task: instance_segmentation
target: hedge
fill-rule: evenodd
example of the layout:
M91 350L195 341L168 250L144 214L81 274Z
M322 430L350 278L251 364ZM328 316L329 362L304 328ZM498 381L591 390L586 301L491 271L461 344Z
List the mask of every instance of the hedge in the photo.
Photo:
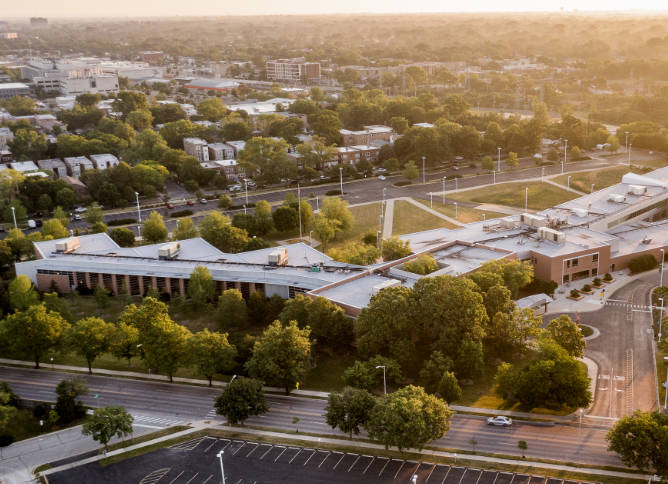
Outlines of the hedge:
M107 223L108 226L116 226L134 224L138 221L134 218L124 218L122 219L118 219L112 220L108 222Z
M659 265L655 257L649 254L646 254L633 259L629 262L628 266L632 274L636 274L656 268Z

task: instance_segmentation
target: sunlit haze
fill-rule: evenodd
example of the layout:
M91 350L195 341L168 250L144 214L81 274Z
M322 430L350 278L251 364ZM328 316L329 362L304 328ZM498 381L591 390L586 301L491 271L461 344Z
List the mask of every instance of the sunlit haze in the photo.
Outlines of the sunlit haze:
M668 9L668 4L661 0L639 0L635 2L620 0L590 0L586 1L570 0L557 1L513 0L502 2L491 0L473 0L464 3L452 1L428 0L409 2L402 0L341 0L334 2L299 0L289 0L278 2L271 0L253 0L245 2L234 2L230 0L198 0L194 2L146 0L137 1L127 0L120 0L112 2L90 2L86 0L66 0L59 2L43 0L35 0L28 2L4 2L1 17L23 17L39 15L53 17L98 17L175 16L294 14L377 13L412 12L453 12L516 11L615 11L664 11Z

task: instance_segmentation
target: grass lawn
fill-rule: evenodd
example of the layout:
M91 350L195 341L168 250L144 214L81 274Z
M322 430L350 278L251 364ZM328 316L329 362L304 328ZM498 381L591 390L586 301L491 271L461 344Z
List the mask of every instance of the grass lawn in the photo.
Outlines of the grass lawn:
M591 192L591 185L594 184L594 190L602 189L619 183L624 175L630 171L642 174L652 170L647 167L631 166L631 168L627 167L614 167L577 173L570 175L561 175L551 180L564 186L568 186L568 177L571 176L570 186L574 189L587 193Z
M332 391L341 390L344 386L342 376L345 369L353 364L354 360L359 359L355 354L350 353L340 355L338 354L327 357L322 356L318 358L316 367L309 371L304 381L300 386L300 388L319 391Z
M498 213L499 212L486 211L468 207L460 206L457 209L457 220L464 224L483 220L483 214L485 214L487 220L506 216L506 214ZM453 203L448 203L444 206L439 196L438 202L434 196L432 209L452 218L455 218L455 207ZM430 202L428 199L418 200L427 206L430 206Z
M394 206L394 214L392 235L400 235L438 228L447 228L449 229L456 228L456 226L424 210L423 210L408 202L403 200L396 200Z
M561 189L552 185L538 182L533 183L504 183L471 190L462 191L455 193L450 192L448 197L455 200L472 202L477 203L489 203L514 207L523 208L525 200L525 187L529 186L528 201L528 209L542 210L559 204L578 197L578 195L565 189Z
M327 249L338 247L350 242L359 242L365 234L371 232L376 234L379 226L379 219L381 211L381 202L375 202L373 203L350 207L349 208L354 218L354 222L352 228L342 236L329 243Z
M639 160L633 161L633 164L637 166L650 167L648 168L656 169L668 166L668 158L664 158L666 159L654 160L641 161Z
M665 342L665 338L663 342L658 344L656 355L657 376L658 384L658 389L659 401L662 406L665 399L665 393L666 391L663 386L666 382L668 367L664 362L664 357L668 357L668 343Z

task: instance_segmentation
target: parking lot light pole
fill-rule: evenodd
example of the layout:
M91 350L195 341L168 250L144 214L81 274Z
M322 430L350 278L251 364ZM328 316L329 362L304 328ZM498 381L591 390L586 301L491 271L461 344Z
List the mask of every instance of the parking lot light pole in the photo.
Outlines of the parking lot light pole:
M630 167L631 161L631 154L632 144L629 144L628 147L628 164Z
M11 206L11 210L13 218L14 226L16 230L17 228L17 223L15 213L15 207L13 206Z
M570 190L570 181L571 177L570 174L567 178L567 188L569 192Z
M383 370L383 378L384 392L385 396L387 394L386 387L386 366L384 365L379 365L381 366L376 366L376 369L378 369L382 368Z
M139 200L139 196L138 192L135 192L137 209L138 215L138 232L140 237L141 235L141 222L142 224L141 218L141 214Z
M665 258L664 249L660 249L661 253L661 257L660 276L660 287L663 287L663 280L664 260Z
M664 302L664 298L659 298L657 299L661 302L660 311L659 326L658 341L661 342L662 336L662 322L663 316ZM668 387L666 390L668 391Z
M445 202L446 194L445 196L446 190L446 177L445 175L442 179L443 189L442 198L442 202L445 207Z
M501 171L500 163L501 159L501 147L497 147L498 155L497 170L500 171Z
M493 171L493 184L497 183L496 182L496 171Z
M429 192L430 200L430 208L433 209L433 192Z
M426 162L426 158L424 155L422 158L422 172L423 184L426 184L426 175L425 170Z
M245 197L246 205L249 205L248 200L248 180L246 179L244 179L245 189Z
M454 202L455 210L455 219L458 219L458 206L457 202Z
M221 471L222 479L222 484L226 484L225 476L224 472L223 461L223 457L224 451L221 450L217 455L218 459L219 457Z

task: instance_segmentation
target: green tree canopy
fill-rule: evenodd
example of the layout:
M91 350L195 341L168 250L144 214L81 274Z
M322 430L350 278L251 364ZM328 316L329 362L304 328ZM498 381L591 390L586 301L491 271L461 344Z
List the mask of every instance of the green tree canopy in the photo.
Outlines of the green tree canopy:
M234 425L242 423L251 416L261 415L268 412L269 408L265 399L262 382L254 379L242 377L237 377L224 387L221 394L216 400L214 405L217 414L225 416L230 424Z
M150 243L156 243L165 241L167 239L168 231L161 214L156 211L152 211L149 216L143 224L142 235L145 240Z
M234 253L242 251L245 246L248 242L248 235L245 230L232 226L229 217L223 215L218 212L212 212L204 217L199 226L201 236L208 242L223 252L229 252Z
M190 276L187 293L193 303L197 306L201 306L212 300L215 294L216 288L216 284L207 267L197 265Z
M68 329L66 335L67 345L71 348L78 354L86 359L88 366L89 374L92 374L92 364L95 359L107 351L110 345L115 327L113 324L105 322L103 319L96 317L88 317L78 321Z
M237 353L235 347L228 342L228 337L227 333L210 332L207 328L202 331L195 333L188 339L187 350L188 359L191 365L197 369L198 373L207 378L211 387L213 376L217 373L224 373L232 370L235 364L234 360Z
M23 275L19 275L13 279L8 288L9 294L9 302L11 307L16 311L22 311L34 305L38 304L39 300L39 295L29 277Z
M107 406L109 407L99 408L94 410L92 415L82 428L82 434L91 436L96 441L104 445L106 451L109 441L114 437L122 438L132 434L134 418L123 407L119 407Z
M548 324L548 331L554 340L568 352L568 354L574 357L583 357L586 343L582 332L575 322L574 323L568 315L562 315L554 319Z
M50 236L55 239L59 239L69 237L70 235L69 231L64 227L60 220L55 218L47 219L43 224L42 233L44 237Z
M395 236L383 241L382 246L382 256L385 261L390 261L399 259L410 255L412 252L409 241L403 241L397 237Z
M248 308L241 292L237 289L227 289L219 296L218 305L216 312L216 318L221 329L234 329L245 328L248 324Z
M284 325L293 320L297 321L300 327L310 327L312 336L318 344L336 348L349 344L352 334L352 321L345 313L342 308L323 297L311 298L301 294L286 301L283 309L278 317Z
M192 219L188 217L178 219L176 230L173 233L173 240L184 240L192 238L198 237L199 233Z
M353 434L358 435L361 427L367 424L371 411L376 403L375 397L366 390L349 387L345 387L342 392L333 392L329 394L328 401L325 411L326 422L334 429L338 428L343 432L348 433L351 439Z

